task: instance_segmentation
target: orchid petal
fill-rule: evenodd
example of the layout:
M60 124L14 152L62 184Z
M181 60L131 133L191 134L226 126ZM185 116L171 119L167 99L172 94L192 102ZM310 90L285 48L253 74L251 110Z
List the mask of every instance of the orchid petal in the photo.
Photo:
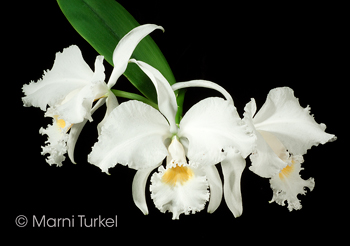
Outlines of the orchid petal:
M253 119L253 123L256 129L269 132L276 136L289 151L294 154L298 154L302 155L306 153L308 149L319 144L325 144L326 142L336 140L335 136L331 134L325 133L326 126L323 124L317 124L310 112L310 107L302 108L299 103L298 100L294 95L293 90L287 87L272 89L268 95L266 101L262 107L257 113Z
M93 76L91 80L92 82L101 81L105 81L105 68L103 64L104 60L104 56L100 55L96 57L94 65L94 72Z
M212 165L222 161L225 157L223 150L228 147L233 147L240 151L243 157L245 157L251 153L252 147L255 139L247 129L247 126L243 124L233 104L221 98L208 98L201 101L188 110L180 123L179 138L188 138L188 158L192 161L197 162L203 165L209 164Z
M216 211L220 204L222 199L222 184L220 176L217 169L214 165L210 165L205 167L204 168L205 174L208 180L210 189L210 197L209 204L207 210L208 213L212 213Z
M42 79L41 79L34 83L32 80L30 84L23 86L23 91L25 95L22 99L25 106L32 106L39 107L45 112L47 105L53 106L61 102L70 92L89 84L94 74L83 58L80 50L77 46L73 45L64 49L62 53L56 53L55 61L51 71L45 71Z
M129 165L130 168L139 169L155 167L167 156L168 152L163 142L166 138L171 137L169 130L169 126L165 118L157 110L150 106L137 101L128 101L115 108L110 114L102 128L101 134L88 157L89 162L101 168L102 171L107 172L109 168L114 166L118 163L125 165Z
M281 158L281 157L285 159L282 153L287 153L286 149L280 141L276 137L269 133L264 131L260 131L256 130L253 121L253 117L256 111L256 104L254 99L252 98L250 102L244 108L245 112L243 121L252 129L256 137L256 141L252 153L250 157L252 165L248 168L253 172L262 177L268 178L272 177L278 173L282 169L287 165ZM279 156L273 151L275 150L281 155ZM267 143L270 142L271 146Z
M175 119L177 108L176 98L174 93L170 85L164 76L156 69L146 63L139 61L134 60L136 59L131 59L130 62L136 63L146 74L150 78L153 83L155 87L157 92L158 106L160 111L167 119L169 121L171 132L175 133L177 128L176 126Z
M224 197L227 205L233 214L236 218L242 215L243 209L242 203L241 186L241 176L244 169L246 165L245 161L239 153L233 150L228 153L226 158L221 162L224 178Z
M265 178L271 178L279 172L285 167L286 167L287 163L282 159L276 154L263 136L268 137L269 135L270 141L273 137L272 133L270 136L267 132L259 131L255 131L257 139L256 144L256 148L250 156L250 158L252 165L248 168L258 175ZM275 143L278 143L280 141L275 137ZM286 155L289 153L285 150L284 154Z
M111 88L114 86L118 79L125 71L127 67L130 58L133 52L140 41L146 36L155 30L160 29L164 31L163 27L152 24L146 24L137 27L133 29L122 38L118 43L113 53L113 58L114 68L108 82L108 87Z
M105 97L109 90L105 82L105 72L104 74L105 69L103 64L104 58L103 56L97 56L95 62L95 71L90 84L80 89L78 93L70 92L66 97L57 108L57 112L56 114L74 124L82 122L85 118L92 122L92 118L91 116L94 110L91 108L94 101L100 98Z
M205 80L190 80L192 81L183 82L179 82L171 86L174 91L184 88L191 87L202 87L216 90L220 92L225 98L233 104L233 100L231 96L224 88L213 82Z
M150 174L150 173L156 168L153 167L144 169L137 171L134 177L132 185L132 194L135 205L141 210L144 215L146 215L149 213L148 210L145 195L145 188L147 181L148 178ZM161 165L161 164L162 163L158 164Z
M252 120L256 112L257 108L256 103L254 98L251 98L251 101L247 103L244 109L244 119L242 120L245 120L245 118L250 119L249 123L247 122L245 122L251 125L253 124Z
M91 110L94 100L108 93L108 88L104 81L100 81L96 83L88 85L81 88L68 94L67 98L59 105L57 105L50 110L52 110L52 114L57 115L61 118L74 124L82 122L84 119L88 119L89 121L93 120L91 116Z

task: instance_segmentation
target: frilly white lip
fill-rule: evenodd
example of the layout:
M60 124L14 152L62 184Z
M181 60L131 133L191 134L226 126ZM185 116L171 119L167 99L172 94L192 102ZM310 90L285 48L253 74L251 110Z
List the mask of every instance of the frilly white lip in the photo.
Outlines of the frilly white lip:
M288 205L288 210L292 211L293 209L298 210L302 208L300 201L297 196L300 194L305 195L306 192L305 187L307 187L311 192L314 188L315 184L314 178L310 178L307 180L302 179L299 173L304 169L300 167L303 160L302 156L297 156L293 157L289 157L288 164L281 172L270 179L270 184L273 191L273 196L271 202L275 202L283 207L287 201Z
M196 165L187 164L184 149L180 142L175 137L170 145L168 149L169 153L167 157L167 167L160 166L157 172L152 175L150 189L152 198L157 208L162 212L169 211L173 213L172 219L179 219L180 214L188 215L190 212L194 213L203 210L206 202L209 200L209 185L204 171Z
M52 125L48 125L46 129L42 128L40 128L39 133L43 135L45 134L49 137L45 143L48 145L42 147L42 155L44 155L49 154L49 155L46 160L48 164L52 165L55 164L58 166L62 166L62 162L66 159L64 155L67 151L67 145L68 135L64 129L62 129L57 121L57 118L53 118L53 120Z

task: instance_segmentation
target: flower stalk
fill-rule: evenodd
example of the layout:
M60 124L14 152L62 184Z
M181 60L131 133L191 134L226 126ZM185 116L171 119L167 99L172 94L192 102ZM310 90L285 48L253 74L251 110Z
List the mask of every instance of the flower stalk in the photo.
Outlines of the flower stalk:
M140 101L149 105L158 110L158 105L152 101L138 94L128 92L120 90L112 89L111 90L116 97L125 98L127 99Z

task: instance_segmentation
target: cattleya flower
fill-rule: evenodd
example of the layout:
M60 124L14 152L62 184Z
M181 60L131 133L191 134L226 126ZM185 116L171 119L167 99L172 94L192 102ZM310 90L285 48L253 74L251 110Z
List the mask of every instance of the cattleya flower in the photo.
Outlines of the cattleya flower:
M326 126L323 124L317 124L310 112L310 107L302 108L294 95L293 90L287 87L273 89L270 91L264 104L256 114L256 104L253 98L245 107L244 121L252 127L257 137L256 147L250 157L252 165L249 169L261 177L270 178L270 184L273 191L273 197L271 201L283 206L287 200L289 211L301 209L301 205L297 195L300 194L305 194L305 187L313 190L315 183L313 178L304 181L300 176L299 172L304 169L300 167L303 162L303 155L313 146L336 140L335 136L325 132Z
M157 92L159 111L149 105L134 100L123 103L112 111L101 129L101 133L88 158L89 162L99 167L104 172L108 173L108 169L119 163L137 170L132 185L133 198L136 205L144 214L149 214L145 198L145 188L147 179L151 172L158 167L158 171L152 174L150 188L151 196L156 207L162 212L171 211L174 219L179 219L179 215L193 213L202 210L209 199L208 212L214 212L221 202L222 192L222 184L217 170L214 165L225 160L229 157L231 161L238 155L243 159L251 153L254 137L240 118L234 106L231 96L221 87L211 82L199 80L188 82L180 83L181 88L192 86L202 86L216 89L224 95L225 99L212 97L202 100L189 109L178 126L175 121L175 117L177 110L176 98L172 88L160 72L146 63L132 59L130 62L136 63L148 76L154 84ZM230 177L225 171L233 171L233 168L223 169L225 177ZM227 180L229 184L237 184L237 180ZM234 212L238 217L241 209L237 208ZM166 167L162 166L162 162L166 157ZM241 207L240 201L232 206ZM235 187L227 190L241 190Z
M107 84L104 82L105 78L103 62L104 56L97 56L95 63L95 71L93 72L83 58L80 50L77 45L73 45L56 54L55 61L51 71L45 71L42 79L23 86L23 91L25 95L22 99L25 106L34 106L46 111L45 116L52 117L53 123L45 129L41 128L39 132L48 136L47 145L43 147L42 155L49 154L47 161L50 165L55 164L60 167L65 159L64 155L67 151L72 162L75 163L73 154L76 142L81 131L87 120L92 121L91 114L106 101L107 109L105 117L97 128L100 129L112 109L118 106L118 102L116 97L110 89L114 86L118 79L126 70L130 57L137 45L143 38L156 29L163 29L162 27L152 24L148 24L137 27L132 30L121 39L115 49L113 55L114 68ZM93 101L99 101L92 107Z

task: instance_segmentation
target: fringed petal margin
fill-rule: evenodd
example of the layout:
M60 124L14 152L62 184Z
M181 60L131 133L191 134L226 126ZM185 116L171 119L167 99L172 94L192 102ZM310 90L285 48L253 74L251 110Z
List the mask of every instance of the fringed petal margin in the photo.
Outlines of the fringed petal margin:
M281 172L270 179L270 184L273 191L273 199L269 202L275 202L280 205L284 207L286 201L288 204L288 208L291 212L293 209L298 210L302 208L300 201L297 196L300 194L305 195L306 192L305 187L307 187L311 192L315 186L315 182L313 178L310 178L307 180L302 179L299 172L304 169L300 167L303 160L302 156L291 156L289 162L288 166L284 168Z
M68 126L67 122L61 121L55 117L53 117L53 121L52 125L48 125L46 129L40 127L39 133L43 135L46 134L47 136L47 141L45 141L46 146L42 146L42 155L49 154L46 160L47 163L51 165L55 164L58 166L62 166L62 163L65 159L65 153L67 153L67 146L68 134L66 133L69 126Z
M156 207L162 212L170 211L173 214L172 219L179 219L180 214L184 213L186 215L204 210L205 204L209 199L209 190L208 192L209 185L204 171L190 164L174 164L165 169L162 165L158 168L158 172L154 173L151 178L151 184L150 189L152 198ZM167 174L171 168L176 168L185 169L188 176L190 172L190 178L183 182L167 182L169 178Z

